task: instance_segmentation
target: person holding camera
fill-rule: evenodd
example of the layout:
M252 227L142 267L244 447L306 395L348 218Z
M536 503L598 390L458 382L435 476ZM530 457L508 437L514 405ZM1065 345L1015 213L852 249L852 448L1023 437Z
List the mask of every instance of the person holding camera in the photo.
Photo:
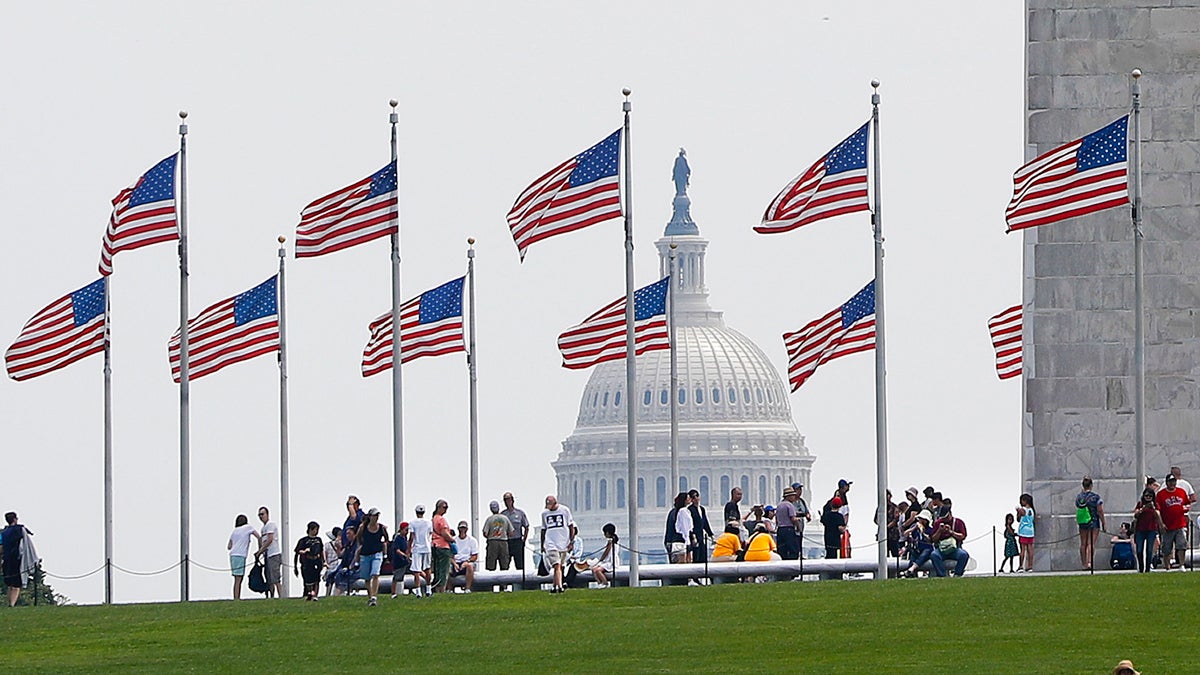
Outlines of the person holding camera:
M1133 510L1135 522L1134 531L1134 549L1139 571L1144 572L1150 571L1157 534L1163 527L1161 515L1157 508L1154 489L1147 486L1143 491L1141 498Z
M954 576L961 577L964 573L970 555L961 547L967 535L967 530L962 520L955 517L952 511L952 503L950 499L942 499L943 507L949 509L946 515L937 521L933 528L931 539L934 544L931 557L935 575L941 577L947 576L945 565L945 560L952 559L956 561Z

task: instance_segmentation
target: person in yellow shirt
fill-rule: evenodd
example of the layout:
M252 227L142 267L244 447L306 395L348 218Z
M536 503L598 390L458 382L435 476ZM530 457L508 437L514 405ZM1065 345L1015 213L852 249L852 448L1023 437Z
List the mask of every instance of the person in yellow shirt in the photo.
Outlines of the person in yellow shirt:
M777 561L782 559L776 552L776 543L764 524L759 524L746 544L745 562Z
M735 520L727 524L723 533L717 537L714 546L712 562L725 562L736 561L737 553L741 550L740 531L739 525Z

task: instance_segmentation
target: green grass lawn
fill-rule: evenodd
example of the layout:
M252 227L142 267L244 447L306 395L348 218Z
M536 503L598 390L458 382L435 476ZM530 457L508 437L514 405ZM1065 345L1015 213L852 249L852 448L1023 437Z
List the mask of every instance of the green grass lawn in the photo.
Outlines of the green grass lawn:
M313 604L297 600L6 609L0 612L0 629L5 645L0 663L9 672L115 671L128 672L199 671L281 672L436 671L516 672L536 668L551 672L686 671L700 672L1041 673L1106 673L1121 658L1131 658L1143 673L1200 673L1200 572L1057 577L1021 577L764 584L572 591L558 597L542 592L443 596L426 599L381 597L379 607L367 608L364 597L328 598Z

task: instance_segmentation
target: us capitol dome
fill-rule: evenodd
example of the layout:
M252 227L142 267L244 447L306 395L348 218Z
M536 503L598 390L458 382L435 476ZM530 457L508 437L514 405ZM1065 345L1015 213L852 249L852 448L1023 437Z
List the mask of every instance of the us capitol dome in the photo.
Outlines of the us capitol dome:
M653 351L636 357L636 392L628 395L624 359L596 365L583 392L575 427L552 466L556 473L558 498L570 507L588 553L601 545L601 526L612 521L627 546L627 405L632 402L637 408L639 544L643 562L661 562L666 516L678 491L698 489L714 533L722 531L722 508L734 486L743 488L742 512L754 504L778 503L784 487L798 481L808 486L813 459L792 419L786 384L762 350L749 338L725 324L721 312L709 306L704 259L708 244L690 215L690 200L686 192L689 170L682 148L675 164L676 193L672 218L656 244L660 257L660 278L668 275L670 247L674 243L678 276L675 297L678 388L672 393L669 350ZM678 399L679 487L671 487L670 396Z

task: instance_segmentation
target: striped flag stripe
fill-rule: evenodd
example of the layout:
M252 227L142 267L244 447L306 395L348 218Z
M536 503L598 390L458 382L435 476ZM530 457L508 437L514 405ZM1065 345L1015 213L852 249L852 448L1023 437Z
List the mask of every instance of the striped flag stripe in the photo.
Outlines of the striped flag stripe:
M1022 373L1022 305L1016 305L992 317L988 322L989 331L993 346L996 352L996 367L999 378L1003 380L1018 376Z
M161 161L140 177L133 186L122 189L112 201L113 211L102 241L99 269L102 275L111 274L113 269L113 256L118 252L131 250L158 243L177 240L179 236L176 215L176 202L174 196L176 166L178 155L173 154ZM153 200L130 206L139 190L142 198Z
M416 359L466 351L462 312L421 324L421 303L426 296L439 290L448 284L410 299L399 307L401 346L401 363L406 364ZM363 352L362 377L369 377L392 368L392 314L389 310L369 323L370 338ZM462 283L463 277L448 283Z
M1008 231L1038 226L1128 204L1127 116L1093 133L1047 152L1024 165L1013 174L1014 192L1005 214Z
M753 229L760 234L783 233L822 219L869 209L866 146L869 134L869 123L862 126L818 160L804 172L786 185L765 210L761 223Z
M280 339L277 300L277 277L273 275L265 282L245 292L218 302L206 308L196 317L188 320L189 344L189 381L214 373L229 365L280 350ZM178 329L168 342L168 355L173 380L179 382L181 378L181 336ZM248 303L242 310L251 314L239 323L239 303Z
M563 367L570 369L583 369L608 361L625 359L627 355L625 309L625 296L606 305L575 326L560 335L557 344L563 359ZM665 299L669 277L637 290L634 295L635 308L634 335L634 353L637 357L647 352L671 348L665 313Z
M302 210L300 222L297 226L295 252L296 258L311 257L331 253L398 232L399 212L396 166L393 161L376 173L313 201Z
M6 371L11 378L18 381L30 379L56 370L86 357L103 351L105 342L104 283L102 279L52 302L31 318L5 353ZM76 306L76 297L82 305ZM84 322L76 325L78 319Z
M845 303L818 319L811 322L798 331L784 334L783 338L788 356L788 377L794 392L822 365L836 358L875 349L876 339L874 281ZM844 325L853 318L851 325Z

